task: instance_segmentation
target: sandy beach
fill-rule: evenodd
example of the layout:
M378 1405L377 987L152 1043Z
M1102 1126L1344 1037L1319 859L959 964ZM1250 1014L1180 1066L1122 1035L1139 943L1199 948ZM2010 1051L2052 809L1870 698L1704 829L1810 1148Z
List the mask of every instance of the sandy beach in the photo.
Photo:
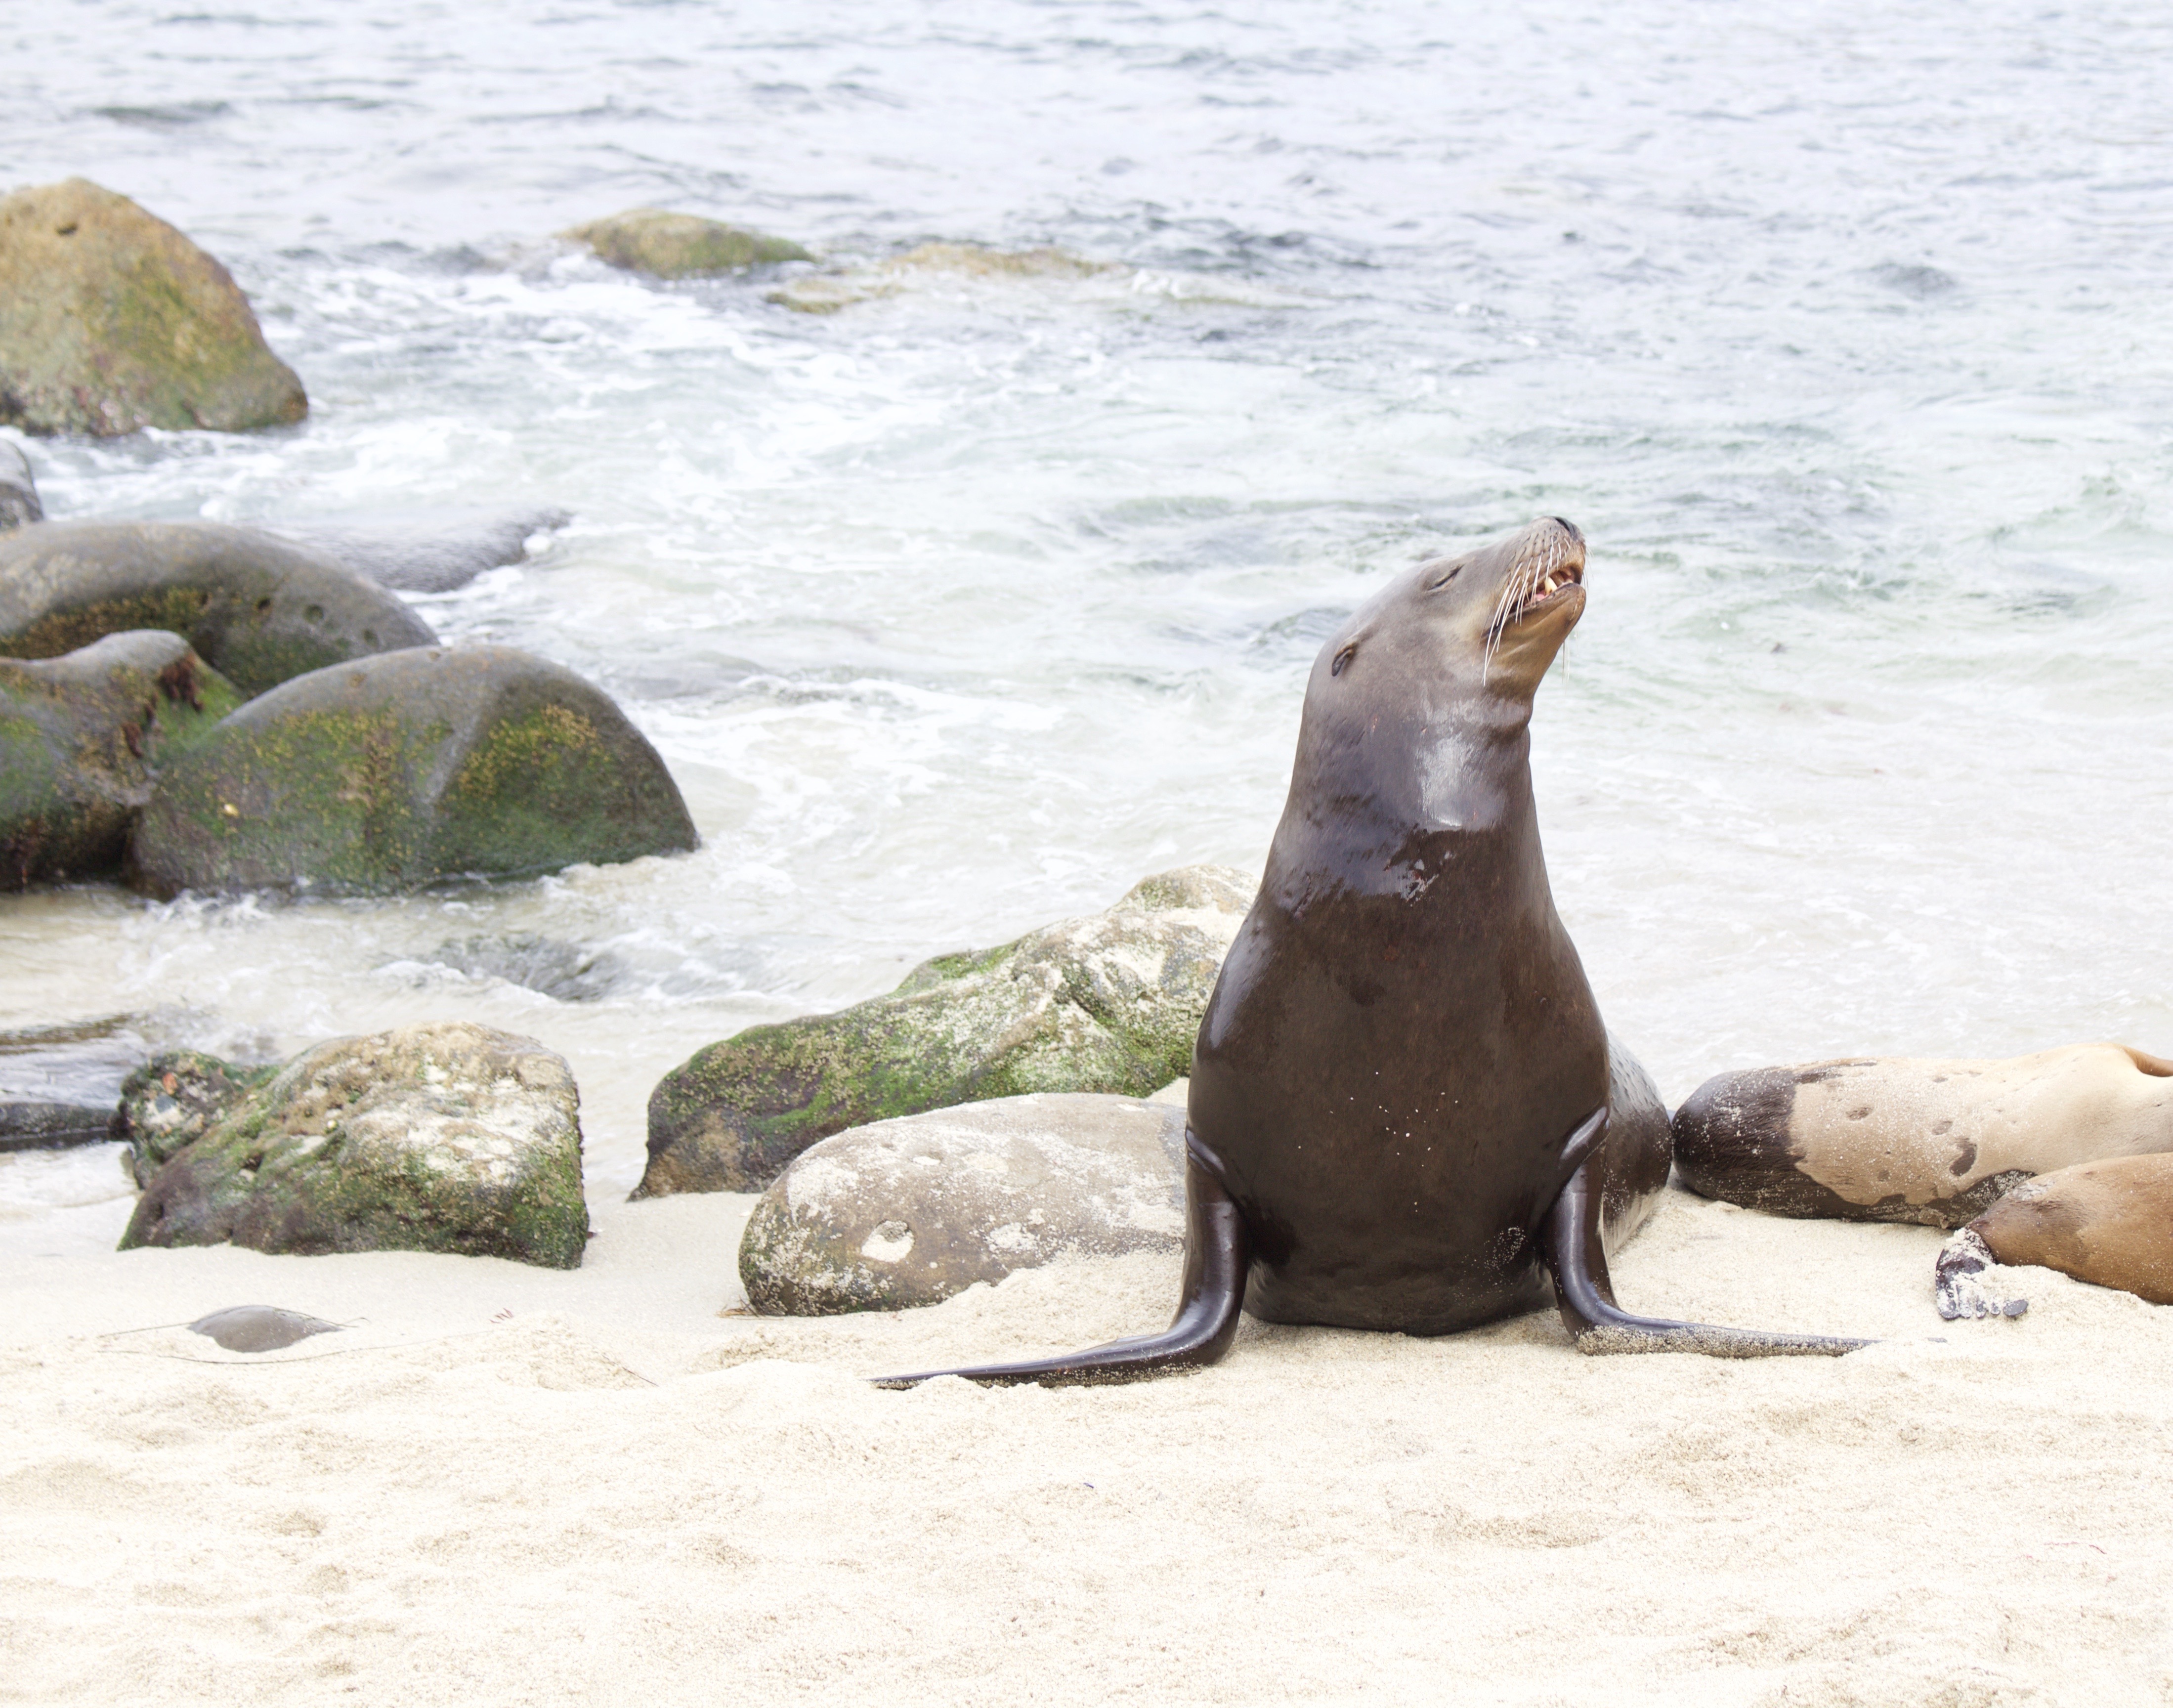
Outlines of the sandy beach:
M2173 1688L2161 1463L2173 1418L2173 1313L2044 1271L2017 1271L2032 1307L2022 1320L1942 1324L1928 1300L1934 1231L1770 1219L1677 1191L1615 1268L1626 1301L1728 1322L1879 1335L1883 1344L1839 1360L1580 1357L1550 1313L1440 1340L1247 1324L1221 1367L1130 1388L877 1391L862 1377L1000 1352L1061 1350L1161 1323L1176 1284L1173 1261L1140 1258L1048 1268L919 1312L795 1321L740 1315L736 1242L752 1199L726 1193L597 1205L588 1262L574 1274L412 1253L284 1258L233 1248L113 1253L126 1198L0 1226L5 1436L0 1436L0 1700L30 1702L792 1702L854 1691L885 1702L2162 1703ZM355 1326L253 1358L164 1325L242 1301L281 1304Z

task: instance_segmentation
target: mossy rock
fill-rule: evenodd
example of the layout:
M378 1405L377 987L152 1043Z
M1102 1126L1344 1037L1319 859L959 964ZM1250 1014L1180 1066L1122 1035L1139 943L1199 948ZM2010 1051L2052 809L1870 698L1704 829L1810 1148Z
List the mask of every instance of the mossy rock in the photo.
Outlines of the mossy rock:
M206 523L45 523L0 536L0 652L23 658L50 658L86 645L104 635L132 629L161 628L185 636L202 657L247 696L298 676L353 658L434 643L434 633L393 594L321 555L254 531Z
M694 848L698 841L682 798L659 756L607 696L567 669L509 647L484 645L456 649L427 647L355 661L297 678L243 706L158 780L131 842L130 880L153 895L303 886L348 893L395 893L458 877L514 878Z
M38 434L126 434L146 427L240 431L300 421L307 413L306 393L295 373L269 350L248 301L224 267L175 229L124 197L76 177L56 185L24 188L0 201L0 421Z
M813 259L809 251L794 242L722 222L651 207L639 207L572 228L560 235L585 245L611 265L666 279L739 272L755 266Z
M761 1196L743 1231L738 1263L750 1306L763 1314L820 1315L934 1305L977 1283L995 1284L1016 1271L1062 1260L1181 1250L1184 1234L1184 1108L1109 1095L1055 1094L979 1102L848 1129L805 1150Z
M1140 1097L1189 1071L1193 1044L1221 962L1253 897L1249 882L1228 868L1198 865L1146 880L1105 913L1051 925L996 949L937 957L918 967L894 992L841 1011L749 1029L701 1051L664 1077L649 1102L648 1164L635 1198L688 1191L759 1191L811 1145L850 1127L952 1105L1038 1092L1109 1092Z
M565 1060L532 1040L465 1022L446 1022L326 1043L296 1058L150 1174L120 1248L235 1243L275 1253L406 1250L500 1257L560 1269L579 1266L588 1234L577 1090Z
M241 703L241 696L176 635L159 630L116 633L57 659L32 661L0 657L0 890L22 888L34 882L114 876L120 870L136 817L149 796L156 766L173 761L202 741L218 720Z
M117 1110L111 1117L110 1136L131 1145L129 1165L139 1187L146 1184L159 1167L224 1119L251 1091L278 1071L273 1066L245 1068L203 1052L184 1048L163 1051L123 1079Z

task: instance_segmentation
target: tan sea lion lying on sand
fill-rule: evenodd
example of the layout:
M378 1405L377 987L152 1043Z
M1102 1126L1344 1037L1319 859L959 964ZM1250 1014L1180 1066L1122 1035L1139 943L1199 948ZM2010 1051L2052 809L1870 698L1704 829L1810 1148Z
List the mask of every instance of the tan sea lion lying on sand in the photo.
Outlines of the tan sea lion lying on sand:
M1997 1293L1979 1278L1990 1263L2043 1266L2099 1285L2126 1290L2154 1304L2173 1304L2173 1154L2124 1156L2078 1165L2025 1182L1952 1237L1942 1249L1935 1269L1935 1296L1943 1317L2023 1314L2027 1301Z
M1955 1228L1984 1211L2023 1179L2100 1159L2173 1151L2173 1063L2118 1044L2096 1043L2064 1047L2006 1060L1905 1059L1847 1059L1725 1074L1705 1081L1678 1110L1672 1122L1675 1160L1685 1182L1696 1192L1783 1215L1904 1222Z
M1939 1257L1935 1290L1943 1316L2020 1315L2022 1300L1992 1297L1976 1278L1992 1263L2041 1265L2160 1303L2173 1302L2173 1063L2122 1045L2099 1043L2065 1047L2007 1060L1845 1059L1718 1075L1700 1087L1673 1118L1675 1161L1687 1185L1702 1193L1775 1213L1963 1227Z

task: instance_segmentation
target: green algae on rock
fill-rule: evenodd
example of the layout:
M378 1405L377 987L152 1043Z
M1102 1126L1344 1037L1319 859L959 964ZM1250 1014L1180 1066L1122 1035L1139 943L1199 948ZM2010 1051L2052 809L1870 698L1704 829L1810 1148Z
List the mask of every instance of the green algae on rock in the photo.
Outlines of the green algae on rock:
M1223 957L1253 898L1249 883L1232 869L1195 865L1144 881L1106 913L1050 925L996 949L937 957L918 967L894 992L835 1013L751 1028L702 1050L665 1076L649 1101L648 1161L636 1198L689 1191L759 1191L809 1145L848 1128L951 1105L1037 1092L1086 1091L1142 1096L1189 1072L1194 1041Z
M268 348L248 301L224 267L181 233L126 197L78 177L59 184L24 188L0 200L0 421L38 434L126 434L146 427L239 431L299 422L308 412L299 378Z
M175 634L154 630L115 633L56 660L0 659L0 891L22 888L34 882L111 876L121 867L134 821L150 794L155 769L199 745L218 719L241 703L240 695Z
M789 240L705 218L650 207L638 207L569 229L559 235L587 246L601 259L613 266L668 279L739 272L755 266L813 259L808 251Z
M996 1283L1016 1270L1078 1258L1181 1250L1184 1229L1184 1107L1109 1095L1039 1094L960 1105L849 1129L820 1141L795 1159L757 1202L743 1231L738 1263L750 1306L763 1314L818 1315L935 1305L978 1282Z
M47 522L0 536L0 651L23 658L51 658L121 630L159 628L180 634L245 695L256 694L292 677L353 658L434 643L434 633L393 594L320 554L254 531L208 523Z
M277 1253L404 1250L500 1257L560 1269L579 1266L588 1233L577 1089L565 1060L532 1040L466 1022L443 1022L323 1043L296 1058L152 1173L121 1242L121 1248L233 1243Z
M118 1107L111 1120L111 1137L130 1145L129 1166L139 1187L146 1185L159 1167L224 1118L247 1094L277 1072L274 1067L245 1068L202 1051L179 1048L162 1051L127 1076L121 1085Z
M153 895L291 886L350 893L394 893L457 877L520 877L695 848L698 840L679 792L655 751L604 693L564 668L508 647L421 648L364 659L299 677L245 704L157 782L130 845L130 880Z

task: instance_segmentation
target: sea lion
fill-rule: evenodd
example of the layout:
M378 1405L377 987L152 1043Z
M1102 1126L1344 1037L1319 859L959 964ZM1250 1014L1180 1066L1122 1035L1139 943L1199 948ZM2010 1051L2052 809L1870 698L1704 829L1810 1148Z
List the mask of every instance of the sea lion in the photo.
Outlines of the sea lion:
M2173 1150L2173 1063L2119 1044L2068 1046L2006 1060L1847 1059L1719 1075L1701 1085L1677 1112L1673 1127L1676 1162L1685 1183L1699 1193L1779 1215L1916 1223L1955 1229L1986 1210L2022 1180L2089 1161Z
M1935 1297L1941 1317L2019 1316L2027 1309L2026 1300L2005 1296L1982 1281L1982 1271L1991 1264L2042 1266L2097 1285L2127 1290L2154 1304L2173 1304L2173 1154L2116 1156L2060 1169L2023 1183L1954 1236L1943 1248L1935 1265Z
M1542 855L1529 768L1529 723L1538 683L1585 607L1583 539L1568 521L1547 517L1496 545L1410 572L1359 611L1321 649L1307 692L1290 793L1256 900L1221 970L1195 1043L1188 1101L1186 1258L1181 1304L1169 1328L1070 1355L948 1371L983 1382L1114 1380L1216 1361L1229 1347L1243 1307L1267 1320L1437 1334L1541 1305L1547 1276L1577 1344L1583 1351L1689 1350L1733 1355L1845 1352L1863 1343L1635 1317L1614 1303L1605 1245L1640 1222L1668 1176L1668 1139L1642 1069L1610 1043L1576 951L1555 911Z

